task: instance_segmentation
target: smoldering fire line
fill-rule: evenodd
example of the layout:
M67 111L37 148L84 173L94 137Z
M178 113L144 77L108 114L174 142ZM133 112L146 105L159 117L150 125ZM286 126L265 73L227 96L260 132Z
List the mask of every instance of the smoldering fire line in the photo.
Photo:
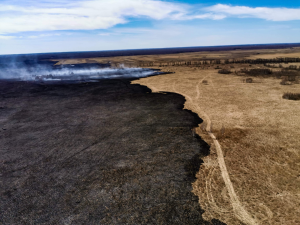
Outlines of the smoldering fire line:
M142 68L110 68L112 67L100 68L95 67L71 68L76 65L70 65L66 67L62 67L56 68L52 66L43 65L25 66L9 66L9 65L1 69L0 74L0 79L8 80L27 81L41 81L45 82L50 81L83 81L90 82L99 80L104 79L129 78L134 78L145 77L159 74L161 73L157 70Z

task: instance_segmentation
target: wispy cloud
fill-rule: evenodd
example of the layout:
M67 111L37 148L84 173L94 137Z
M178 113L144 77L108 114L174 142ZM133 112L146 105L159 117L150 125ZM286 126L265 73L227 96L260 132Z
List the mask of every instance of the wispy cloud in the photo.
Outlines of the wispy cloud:
M149 0L92 0L90 1L83 1L65 5L65 7L57 7L55 4L50 7L42 7L40 4L39 7L31 7L11 5L4 4L0 4L0 33L10 33L28 31L63 30L81 30L104 29L112 27L115 25L126 23L128 17L145 17L157 20L180 17L180 15L186 15L187 11L187 6L179 3L171 3L163 1Z
M206 8L206 10L216 14L221 14L227 16L244 17L257 18L274 21L281 21L300 20L300 8L278 8L258 7L236 6L227 5L223 4L218 4L213 6Z
M261 7L253 8L245 6L235 6L219 4L210 7L202 8L198 5L192 5L160 0L78 0L71 1L65 0L42 0L38 1L28 0L19 1L13 0L3 0L0 4L0 35L31 31L79 30L84 30L107 29L119 24L124 24L130 21L131 18L145 18L155 20L186 20L203 19L220 20L229 17L245 17L258 18L275 21L300 20L300 9L284 8L273 8Z
M193 14L191 5L185 4L168 2L159 0L91 0L89 1L77 1L70 3L65 2L64 7L54 1L51 6L46 1L44 5L40 3L34 6L20 5L0 4L0 33L14 33L28 31L70 30L82 30L105 29L110 28L118 24L123 24L128 22L131 17L142 17L155 20L164 20L162 19L177 20L208 19L223 19L225 15L204 12L199 14Z
M44 34L32 35L26 37L31 38L41 38L46 37L57 36L61 36L61 34L60 33L56 33L50 34L52 33L48 34Z
M5 40L13 39L17 37L13 36L1 35L0 35L0 39Z

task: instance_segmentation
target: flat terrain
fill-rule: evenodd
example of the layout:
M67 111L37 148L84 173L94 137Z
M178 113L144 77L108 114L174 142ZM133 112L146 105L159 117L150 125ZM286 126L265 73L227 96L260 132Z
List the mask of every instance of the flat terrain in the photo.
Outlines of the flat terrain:
M299 117L300 107L299 101L283 100L282 95L287 92L300 93L300 84L286 85L280 85L280 79L268 78L261 76L253 77L253 83L245 83L246 76L237 76L240 74L219 74L217 68L229 69L233 72L245 68L268 68L261 64L203 64L204 61L219 59L223 61L227 59L269 59L289 57L293 58L300 57L300 48L290 49L243 50L210 52L186 53L163 55L153 55L122 57L82 59L100 62L110 61L117 66L122 63L128 66L136 66L156 68L175 73L145 78L132 82L148 86L154 92L171 92L178 93L186 98L185 107L198 114L205 121L195 130L211 147L211 154L203 158L204 162L199 169L196 182L193 183L193 191L199 198L200 207L206 211L203 215L206 220L217 218L229 224L300 224L300 174L299 170L300 160L300 121ZM65 59L58 63L76 63L76 60ZM287 63L280 66L285 67L292 65L299 67L299 63ZM194 65L193 61L201 61L202 64ZM188 65L189 60L192 64Z
M114 92L109 83L84 85L57 87L53 88L44 86L6 89L2 85L1 118L1 146L7 146L2 151L2 189L1 208L5 221L15 222L13 218L30 223L37 221L48 223L53 218L53 223L78 224L89 222L96 224L100 221L104 224L207 224L219 224L223 222L229 224L300 224L300 138L300 102L281 98L285 92L300 93L300 84L296 82L291 85L281 85L281 79L261 76L251 77L254 82L246 83L247 76L238 72L242 69L268 69L267 64L231 63L226 65L225 60L292 58L300 57L300 48L241 50L154 55L126 56L56 60L60 64L91 63L110 63L114 66L141 67L160 69L174 73L139 79L131 82L116 82L121 92ZM218 74L219 69L232 70L232 74ZM284 67L300 65L294 62L280 64ZM197 114L201 119L187 111L182 111L183 103L185 108ZM273 63L271 69L279 70L279 64ZM152 90L142 88L133 84L145 85ZM222 60L219 64L209 62L213 60ZM193 137L197 133L203 140ZM31 150L24 154L24 149Z
M152 94L150 89L139 85L130 84L130 80L103 80L98 83L66 84L44 84L0 81L0 224L175 224L223 224L215 220L207 222L202 219L203 211L198 203L198 197L192 193L192 183L202 162L200 158L209 154L209 146L199 138L194 137L191 129L203 121L197 115L187 110L182 110L185 98L175 93Z

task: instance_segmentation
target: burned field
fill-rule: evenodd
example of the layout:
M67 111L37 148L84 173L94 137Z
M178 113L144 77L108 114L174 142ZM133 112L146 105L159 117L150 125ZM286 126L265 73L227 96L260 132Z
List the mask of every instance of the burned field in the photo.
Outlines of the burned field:
M0 144L1 148L0 161L0 224L174 224L223 224L215 220L207 222L202 219L203 210L199 207L198 198L192 192L192 183L202 161L200 157L209 154L209 146L199 138L193 137L191 129L203 121L198 116L183 108L184 98L178 94L168 93L151 93L151 90L143 86L130 84L130 80L103 80L97 83L65 84L43 84L20 82L0 82Z

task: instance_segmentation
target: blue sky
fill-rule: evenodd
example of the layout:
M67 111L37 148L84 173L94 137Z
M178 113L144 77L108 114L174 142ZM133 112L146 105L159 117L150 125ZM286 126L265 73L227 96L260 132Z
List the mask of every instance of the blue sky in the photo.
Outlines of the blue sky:
M300 0L255 0L251 1L241 0L221 1L208 0L204 1L192 0L181 1L177 0L64 0L0 0L0 54L10 54L50 52L85 51L150 48L200 46L246 44L279 43L291 43L300 42Z

